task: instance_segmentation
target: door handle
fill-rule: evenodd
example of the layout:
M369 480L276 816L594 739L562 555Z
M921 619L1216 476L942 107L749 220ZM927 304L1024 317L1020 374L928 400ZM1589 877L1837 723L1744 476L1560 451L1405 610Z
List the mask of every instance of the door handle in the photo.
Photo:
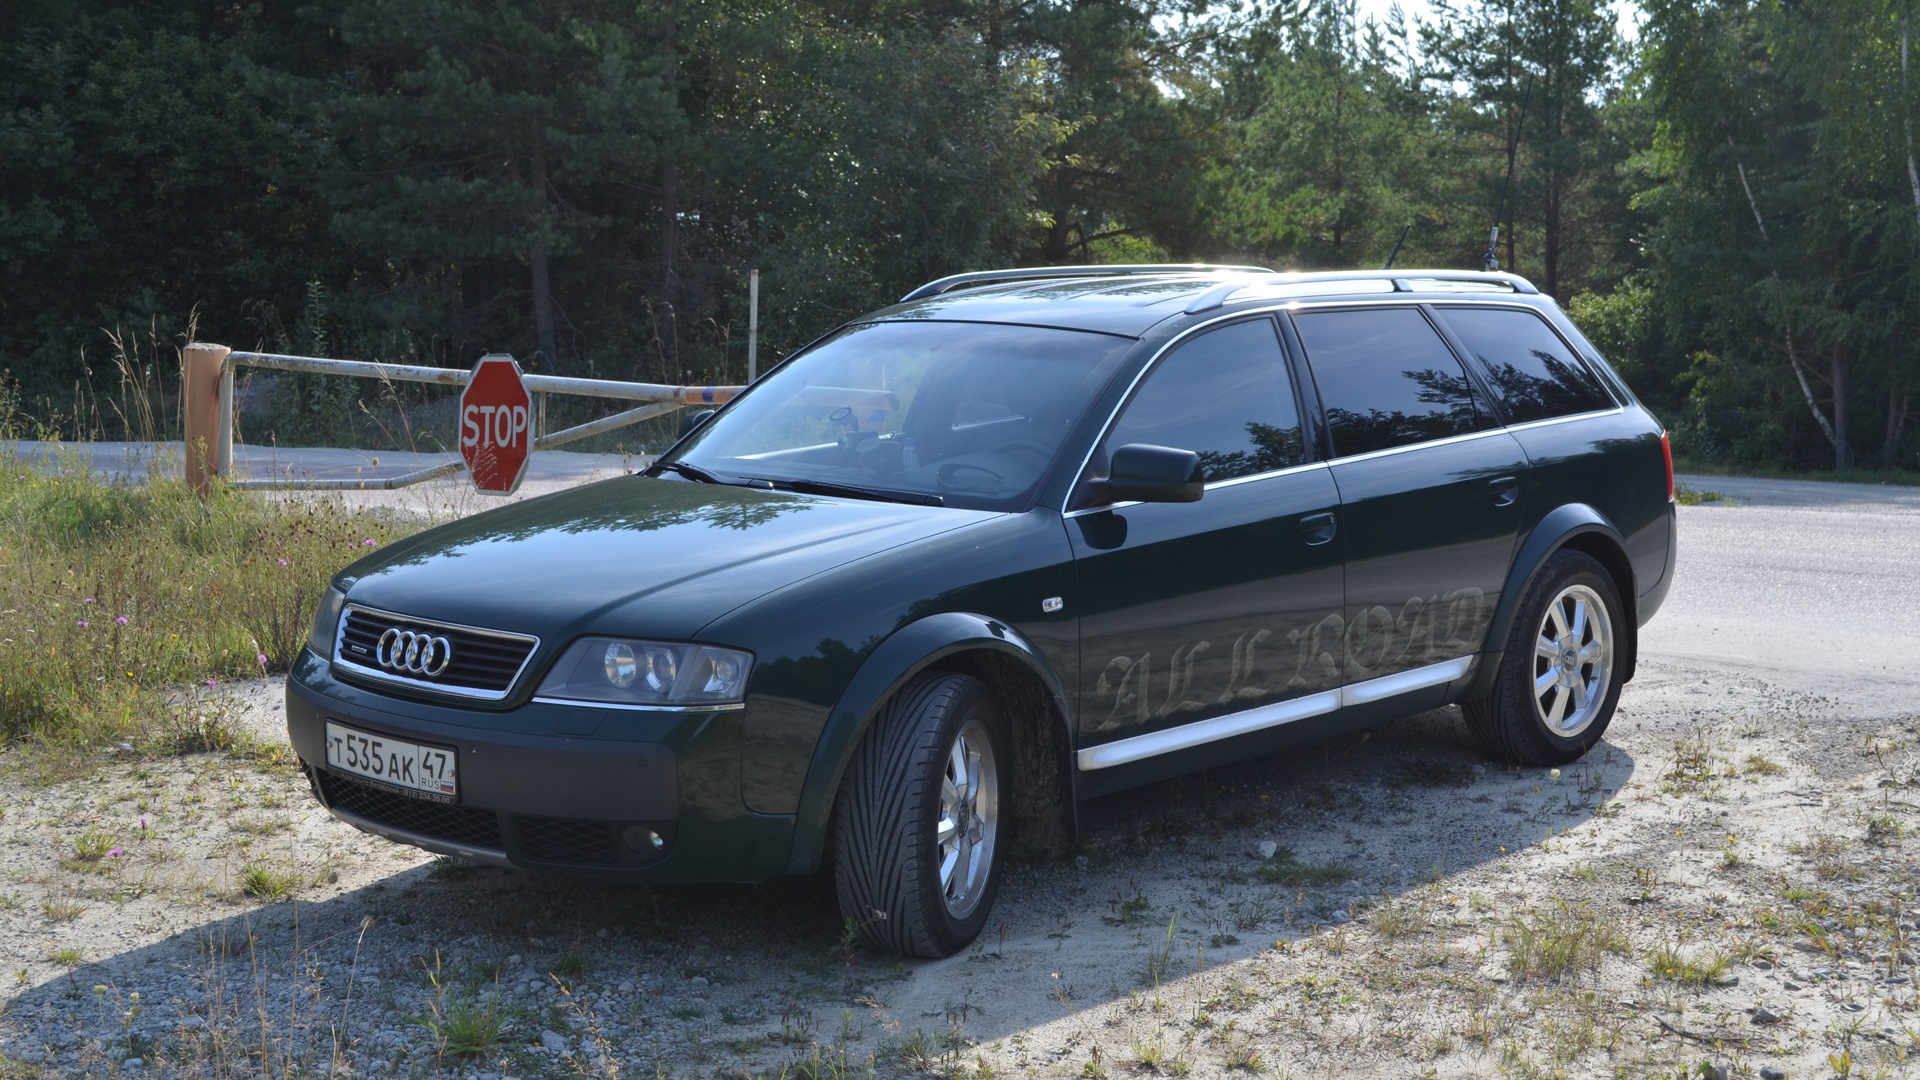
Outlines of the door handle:
M1324 545L1334 538L1336 531L1336 518L1332 512L1324 512L1303 516L1299 522L1300 528L1306 543L1310 546Z
M1490 481L1489 492L1495 506L1502 507L1514 505L1517 500L1519 492L1519 479L1515 476L1503 476Z

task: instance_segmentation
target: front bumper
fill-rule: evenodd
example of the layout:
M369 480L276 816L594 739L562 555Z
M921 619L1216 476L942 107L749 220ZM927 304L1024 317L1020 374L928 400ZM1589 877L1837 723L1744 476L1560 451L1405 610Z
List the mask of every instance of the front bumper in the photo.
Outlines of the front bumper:
M337 818L373 835L474 862L628 881L752 881L785 872L794 819L748 812L739 797L740 713L651 714L632 730L644 738L587 738L550 733L576 709L531 705L507 712L487 712L420 703L379 694L333 679L325 661L304 652L286 686L289 738L318 800ZM326 767L325 729L328 719L377 735L449 747L457 751L458 797L454 802L433 801Z

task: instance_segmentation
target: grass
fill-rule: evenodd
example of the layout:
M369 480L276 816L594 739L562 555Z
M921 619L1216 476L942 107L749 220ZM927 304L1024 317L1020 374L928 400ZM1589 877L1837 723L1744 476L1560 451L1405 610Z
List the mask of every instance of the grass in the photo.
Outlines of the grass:
M1692 506L1716 503L1725 501L1725 496L1718 492L1707 490L1698 490L1676 485L1674 494L1676 502L1681 505Z
M83 862L93 862L102 859L114 846L112 837L91 826L87 831L75 840L74 850L76 859Z
M1169 919L1163 941L1149 947L1143 974L1146 984L1156 987L1171 976L1174 963L1174 955L1177 948L1177 915Z
M1731 954L1711 950L1694 956L1684 955L1678 944L1660 946L1649 953L1647 959L1650 970L1656 978L1675 983L1704 989L1727 984L1730 978L1728 971L1732 961Z
M1281 847L1270 858L1263 861L1255 872L1256 878L1267 883L1289 887L1332 884L1351 879L1356 875L1353 868L1347 864L1333 861L1323 862L1301 862L1290 848Z
M590 956L584 949L571 948L555 959L550 969L550 974L560 979L571 980L577 979L585 974L591 966Z
M1403 902L1383 906L1369 913L1368 924L1375 932L1388 939L1417 935L1428 929L1432 922L1430 912L1414 903Z
M1857 880L1861 875L1861 870L1848 861L1849 847L1847 843L1836 836L1823 834L1814 836L1809 843L1795 845L1798 850L1794 853L1803 855L1810 860L1816 877L1825 880Z
M1903 823L1890 815L1872 815L1867 818L1867 831L1866 838L1869 843L1882 847L1896 847L1901 845L1906 829Z
M277 901L289 898L298 890L300 883L299 875L254 863L243 868L240 881L241 892L247 896L270 901Z
M1839 471L1806 472L1756 465L1732 465L1707 462L1691 458L1676 456L1674 467L1676 473L1770 479L1801 480L1907 486L1920 486L1920 471L1852 469Z
M1624 954L1629 944L1625 934L1611 919L1583 904L1575 906L1561 902L1544 911L1518 913L1510 917L1498 936L1508 951L1509 970L1516 976L1561 981L1579 973L1597 970L1606 954Z
M101 479L70 457L37 468L0 444L0 743L24 743L48 752L41 761L78 763L80 752L125 741L143 752L197 751L231 744L233 732L209 729L200 702L177 688L215 689L223 682L286 671L303 643L313 602L329 577L345 564L414 530L412 525L324 499L280 501L226 489L198 499L183 482L152 475L138 483ZM0 400L0 441L20 436L9 401Z
M496 997L489 996L484 1002L474 993L449 994L437 980L434 984L437 993L429 1000L429 1015L417 1020L434 1035L437 1052L449 1056L475 1056L483 1054L496 1046L508 1025L509 1016Z
M1720 765L1716 758L1710 737L1702 730L1678 738L1673 745L1672 764L1659 776L1664 792L1674 795L1694 794L1710 795L1718 782Z

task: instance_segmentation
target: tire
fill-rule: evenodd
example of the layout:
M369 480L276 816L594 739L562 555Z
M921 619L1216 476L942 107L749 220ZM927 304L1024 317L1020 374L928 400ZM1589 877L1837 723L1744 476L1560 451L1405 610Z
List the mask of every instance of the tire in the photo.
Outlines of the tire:
M1596 560L1582 552L1563 550L1550 557L1527 591L1503 651L1494 687L1486 697L1462 703L1470 732L1492 753L1515 764L1562 765L1581 757L1602 737L1613 715L1622 684L1618 678L1627 636L1622 621L1624 608L1612 578Z
M857 749L836 805L834 867L839 906L857 940L876 950L932 958L948 956L970 943L984 928L1001 880L1005 846L1008 760L1002 721L988 688L970 676L929 671L913 678L887 705Z

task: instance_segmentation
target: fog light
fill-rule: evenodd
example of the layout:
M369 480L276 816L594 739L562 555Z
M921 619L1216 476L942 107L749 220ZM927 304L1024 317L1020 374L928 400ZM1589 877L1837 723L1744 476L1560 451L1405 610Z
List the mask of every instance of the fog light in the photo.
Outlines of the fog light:
M639 852L657 851L665 847L665 839L651 829L637 825L627 825L622 828L620 834L622 842L630 849Z

